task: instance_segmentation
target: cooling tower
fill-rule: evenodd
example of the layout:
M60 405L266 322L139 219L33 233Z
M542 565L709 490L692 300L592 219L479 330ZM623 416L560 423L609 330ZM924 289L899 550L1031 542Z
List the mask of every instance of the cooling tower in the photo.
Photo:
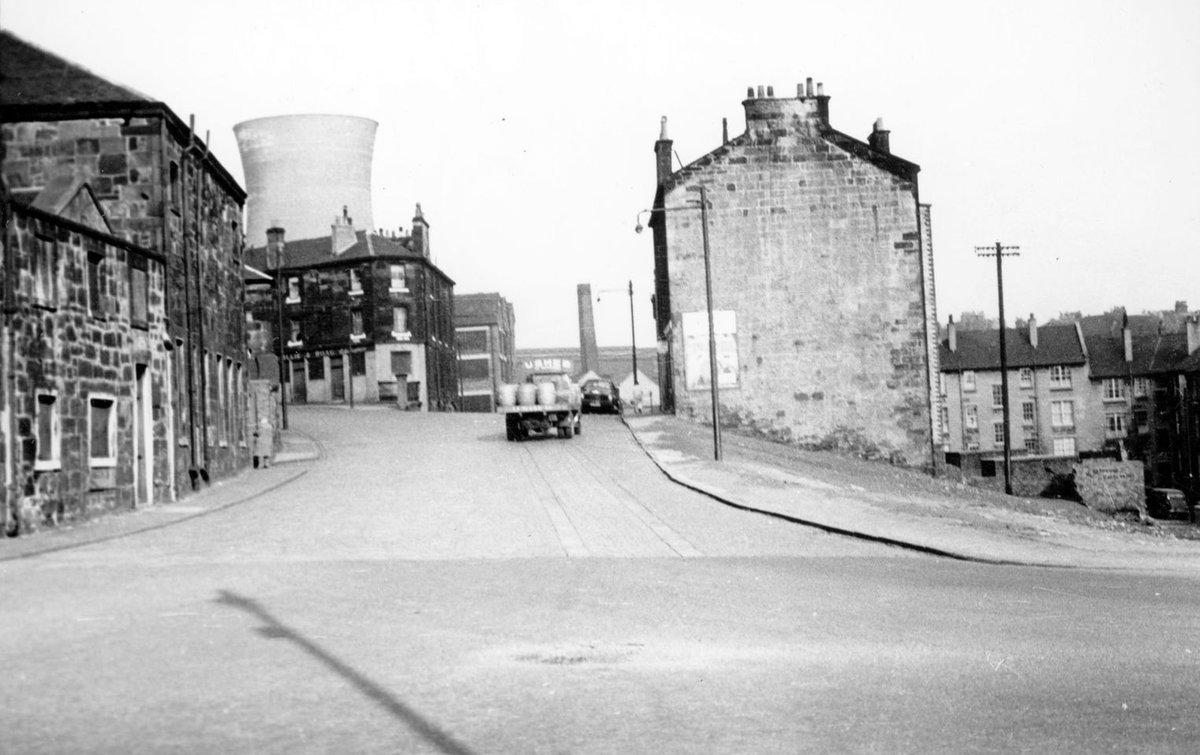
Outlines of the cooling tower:
M276 225L283 228L288 240L330 236L334 217L341 217L343 207L347 208L356 229L372 229L371 172L376 122L365 118L343 115L304 114L259 118L237 124L234 129L239 146L247 190L246 215L247 246L252 247L265 246L267 229Z

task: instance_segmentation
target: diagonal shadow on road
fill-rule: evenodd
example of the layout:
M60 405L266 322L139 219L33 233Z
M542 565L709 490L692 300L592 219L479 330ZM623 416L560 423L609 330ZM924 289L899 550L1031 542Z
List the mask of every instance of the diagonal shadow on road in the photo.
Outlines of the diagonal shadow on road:
M358 688L361 692L434 746L440 751L452 755L471 755L471 750L414 711L382 687L338 659L315 643L281 622L256 601L227 590L221 590L215 602L242 610L263 622L264 626L257 628L257 632L267 638L289 640Z

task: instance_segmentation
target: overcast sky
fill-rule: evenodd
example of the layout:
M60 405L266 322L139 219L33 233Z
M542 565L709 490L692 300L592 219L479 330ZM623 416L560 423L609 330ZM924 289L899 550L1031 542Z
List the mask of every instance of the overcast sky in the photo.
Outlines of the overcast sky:
M622 289L634 281L638 345L653 346L651 237L633 233L637 212L650 204L654 193L653 145L665 114L676 151L686 164L720 145L722 116L735 136L745 129L741 104L748 85L773 85L785 97L807 76L824 83L834 128L864 140L875 118L883 116L894 153L920 165L920 200L932 205L938 318L970 309L996 314L994 262L975 258L974 247L1001 241L1022 248L1004 267L1008 319L1035 313L1042 321L1063 311L1099 312L1118 304L1134 310L1170 308L1179 298L1200 309L1200 3L1193 1L985 2L952 1L740 2L537 2L232 0L3 0L0 26L106 78L166 103L185 121L193 113L219 161L245 185L233 125L252 118L293 113L342 113L378 120L373 175L375 226L407 229L418 201L430 223L434 257L462 292L498 291L515 304L518 348L577 344L576 283L592 283L601 345L629 344L629 302Z

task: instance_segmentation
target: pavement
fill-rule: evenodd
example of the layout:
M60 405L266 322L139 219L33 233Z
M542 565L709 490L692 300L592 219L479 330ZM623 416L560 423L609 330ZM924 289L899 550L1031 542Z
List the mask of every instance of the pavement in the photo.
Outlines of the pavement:
M1103 517L1086 524L1061 515L1063 502L1044 502L1037 513L1007 507L1005 498L884 464L810 453L778 453L783 448L764 440L723 432L722 461L714 461L710 428L667 415L627 415L624 421L640 447L669 479L724 504L835 533L967 561L1002 564L1200 574L1200 539L1178 539L1138 525L1105 526ZM250 469L206 487L174 503L163 503L15 538L0 539L0 561L18 559L118 538L200 517L248 501L299 479L325 453L318 439L290 429L283 434L283 447L269 469Z
M715 461L711 427L664 415L630 415L624 419L640 445L669 479L728 505L819 528L834 533L900 546L946 557L983 563L1200 574L1200 540L1173 538L1168 528L1196 525L1121 523L1099 514L1069 517L1080 503L1023 499L1019 508L1008 508L1013 499L886 464L799 451L793 454L772 453L779 446L768 441L722 432L722 461Z

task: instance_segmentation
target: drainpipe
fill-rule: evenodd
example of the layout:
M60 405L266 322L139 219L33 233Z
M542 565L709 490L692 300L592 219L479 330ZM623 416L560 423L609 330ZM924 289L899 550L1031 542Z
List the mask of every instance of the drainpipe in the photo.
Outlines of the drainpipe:
M196 163L195 194L194 200L195 214L195 230L196 242L195 246L196 284L197 304L200 309L197 319L197 329L201 350L202 364L199 377L201 382L202 412L202 463L200 474L204 482L209 482L208 411L210 397L207 377L208 373L209 358L205 355L204 314L206 308L202 306L204 301L202 273L203 269L203 255L202 244L203 232L200 219L204 164L207 159L209 133L207 133L202 157ZM189 154L193 148L192 139L189 138Z
M7 186L0 174L0 233L3 233L4 272L3 285L3 325L0 343L0 368L5 382L3 420L5 424L4 431L6 436L4 466L4 503L2 517L3 526L2 535L15 531L14 507L16 494L14 465L15 461L14 445L16 438L15 413L13 409L16 377L12 361L14 351L13 336L13 321L15 313L15 264L13 251L9 245L9 230L11 217ZM4 147L0 142L0 163L3 159Z
M190 462L189 475L193 488L196 489L198 477L197 464L196 408L195 385L195 345L193 337L191 297L191 279L192 275L191 252L188 236L188 183L186 179L186 155L193 137L194 115L189 130L189 144L180 154L179 198L174 198L181 209L181 231L180 242L182 247L186 344L187 351L185 357L187 374L188 426Z

